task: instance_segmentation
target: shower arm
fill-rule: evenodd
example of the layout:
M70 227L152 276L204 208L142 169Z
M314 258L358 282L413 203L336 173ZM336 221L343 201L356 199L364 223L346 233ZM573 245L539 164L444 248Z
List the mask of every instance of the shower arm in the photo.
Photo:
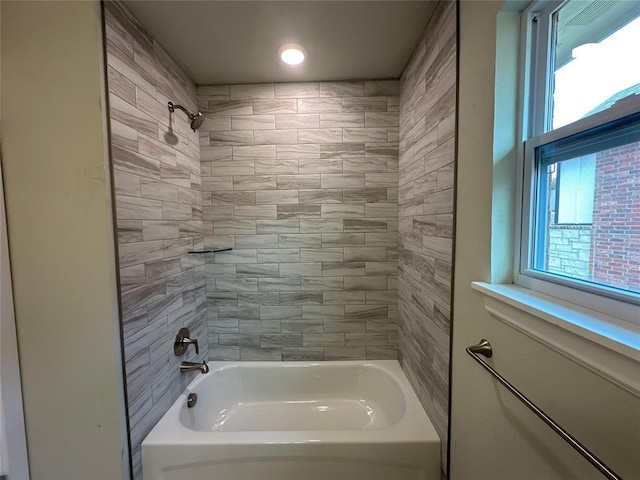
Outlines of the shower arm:
M184 107L180 105L177 105L170 101L168 103L169 112L174 113L176 108L177 109L182 110L188 116L190 120L192 120L197 116L195 115L190 112Z

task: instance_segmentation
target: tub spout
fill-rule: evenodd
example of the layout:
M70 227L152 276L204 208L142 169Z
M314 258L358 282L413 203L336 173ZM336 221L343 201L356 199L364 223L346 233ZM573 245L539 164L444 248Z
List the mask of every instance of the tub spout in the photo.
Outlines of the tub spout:
M180 366L180 373L184 373L192 371L199 371L203 374L209 373L209 368L205 361L201 362L203 363L183 361Z

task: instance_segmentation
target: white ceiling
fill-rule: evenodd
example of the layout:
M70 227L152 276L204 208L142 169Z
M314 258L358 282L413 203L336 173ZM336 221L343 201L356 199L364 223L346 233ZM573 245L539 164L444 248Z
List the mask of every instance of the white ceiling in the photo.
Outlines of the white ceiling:
M194 1L153 1L125 0L125 4L154 37L185 70L198 85L230 83L245 83L396 78L400 76L436 5L434 1ZM277 57L277 49L284 43L299 43L308 50L308 60L300 66L292 67L282 64Z

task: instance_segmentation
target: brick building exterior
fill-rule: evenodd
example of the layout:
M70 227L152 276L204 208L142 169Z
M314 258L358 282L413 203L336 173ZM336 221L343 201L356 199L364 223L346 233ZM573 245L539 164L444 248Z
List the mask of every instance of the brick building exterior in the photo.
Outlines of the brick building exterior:
M592 279L596 282L640 292L640 142L638 142L598 153L596 160L596 175L591 244Z

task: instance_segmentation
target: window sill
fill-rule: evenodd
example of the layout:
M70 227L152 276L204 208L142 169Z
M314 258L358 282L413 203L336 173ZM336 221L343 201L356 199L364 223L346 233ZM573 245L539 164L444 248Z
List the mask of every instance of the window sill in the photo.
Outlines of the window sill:
M472 288L484 295L484 304L487 311L494 317L538 341L634 394L640 397L640 377L638 373L640 365L640 326L635 325L534 291L513 285L472 282Z

